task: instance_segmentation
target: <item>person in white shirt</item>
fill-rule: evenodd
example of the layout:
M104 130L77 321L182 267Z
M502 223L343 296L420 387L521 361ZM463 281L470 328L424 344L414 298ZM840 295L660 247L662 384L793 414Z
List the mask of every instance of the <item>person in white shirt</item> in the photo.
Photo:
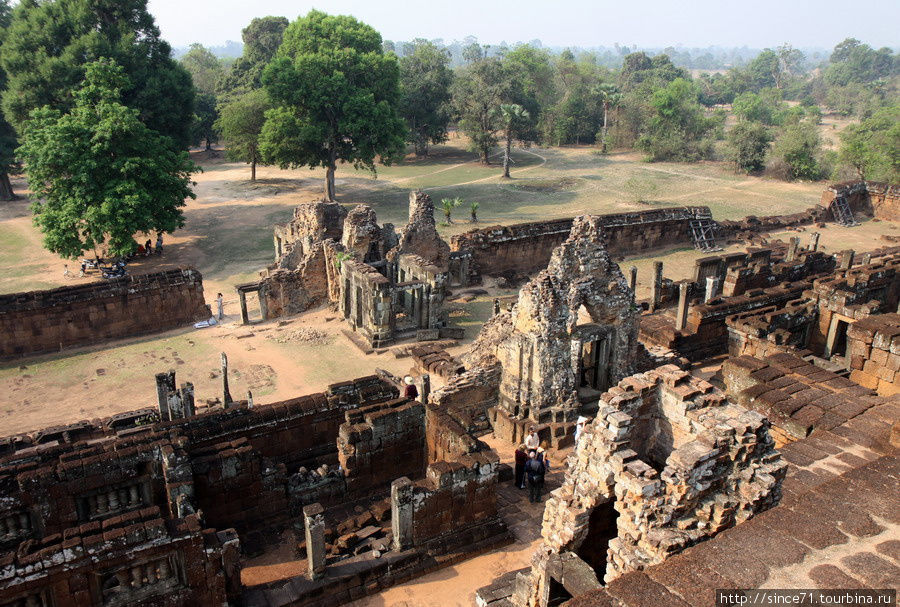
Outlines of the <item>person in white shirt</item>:
M531 426L529 430L529 433L525 440L525 446L528 451L533 451L537 449L540 445L540 441L536 431L535 427Z
M574 439L575 443L574 445L574 449L577 453L578 447L578 442L581 435L583 433L586 422L588 421L586 417L580 416L577 421L574 432Z

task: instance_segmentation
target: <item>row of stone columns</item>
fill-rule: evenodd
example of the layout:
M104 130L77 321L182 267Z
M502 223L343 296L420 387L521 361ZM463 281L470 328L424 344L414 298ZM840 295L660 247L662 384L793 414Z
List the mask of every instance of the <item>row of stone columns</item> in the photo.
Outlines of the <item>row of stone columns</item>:
M153 585L159 582L163 582L172 577L175 573L170 564L168 556L141 565L137 565L123 568L115 573L119 589L129 589L136 590L149 585Z
M0 517L0 537L8 535L16 535L25 532L29 532L31 528L29 516L25 513L20 513Z
M137 484L122 488L89 496L87 496L89 515L105 514L111 512L115 512L122 508L131 508L139 506L141 503L140 495Z

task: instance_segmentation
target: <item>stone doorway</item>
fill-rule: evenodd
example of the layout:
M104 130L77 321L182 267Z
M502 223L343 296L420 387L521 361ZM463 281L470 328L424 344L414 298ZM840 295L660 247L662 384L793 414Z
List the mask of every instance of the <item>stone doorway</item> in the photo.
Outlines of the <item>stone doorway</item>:
M581 360L580 387L585 388L591 388L603 392L609 388L609 362L610 354L609 339L605 336L582 343Z
M606 573L608 560L607 556L609 543L618 534L617 523L618 513L614 507L615 501L611 500L594 507L589 517L587 534L576 552L577 556L591 566L601 583Z
M574 598L566 589L562 583L551 577L549 581L549 589L547 607L556 607L564 604L568 601Z

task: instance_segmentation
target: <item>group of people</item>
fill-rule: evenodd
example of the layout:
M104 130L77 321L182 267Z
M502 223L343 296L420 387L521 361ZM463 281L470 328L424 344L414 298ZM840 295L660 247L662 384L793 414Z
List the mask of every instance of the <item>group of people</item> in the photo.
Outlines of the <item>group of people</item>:
M514 482L518 488L524 489L527 482L529 490L529 502L534 503L540 503L546 474L550 469L550 460L547 452L548 444L540 441L534 426L529 428L529 433L524 442L516 449L515 456Z
M149 239L142 245L138 245L134 255L140 257L146 257L152 255L154 251L153 242ZM158 255L162 254L163 241L161 232L157 237L156 246L155 250Z

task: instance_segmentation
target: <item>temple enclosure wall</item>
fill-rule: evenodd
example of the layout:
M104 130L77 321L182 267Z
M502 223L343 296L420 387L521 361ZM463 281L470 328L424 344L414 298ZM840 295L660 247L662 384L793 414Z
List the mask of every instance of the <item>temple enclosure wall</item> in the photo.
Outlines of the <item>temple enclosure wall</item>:
M568 218L550 221L491 227L470 231L451 237L451 251L471 251L475 267L484 275L501 275L507 273L535 273L548 265L552 251L568 238L574 219ZM688 245L692 243L690 221L698 216L709 215L708 207L675 207L641 212L603 215L597 216L607 238L607 250L612 255L632 254L670 246Z
M85 345L102 341L163 331L210 317L211 313L205 301L201 274L191 267L150 274L130 276L111 280L49 290L0 295L0 333L5 337L0 344L0 359L52 352L68 347Z
M900 220L900 187L891 184L858 180L839 183L829 186L823 193L821 202L822 206L829 209L836 198L844 197L854 213L860 213L881 219L895 221Z

